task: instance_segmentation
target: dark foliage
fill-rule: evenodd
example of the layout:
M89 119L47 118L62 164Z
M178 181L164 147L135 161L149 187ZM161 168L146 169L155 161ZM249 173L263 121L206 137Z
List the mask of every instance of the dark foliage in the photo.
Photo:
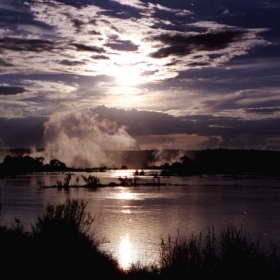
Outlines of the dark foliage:
M67 168L66 164L56 159L51 160L49 164L43 165L44 158L42 157L38 157L34 158L27 155L25 156L15 156L7 155L3 161L0 165L0 178L4 178L6 176L10 176L10 177L14 178L19 175L26 175L26 173L38 172L47 171L65 171L68 169Z
M175 239L170 238L161 241L159 264L158 266L149 266L133 265L128 272L128 277L131 279L191 279L195 280L212 279L222 280L227 279L233 280L238 279L244 280L253 279L279 279L280 273L280 260L277 249L274 245L270 253L266 254L260 249L258 241L253 243L250 237L242 228L238 229L229 225L227 229L221 231L220 235L216 236L213 229L208 232L204 239L202 233L196 237L192 235L189 239L185 237L179 236Z
M181 157L179 162L175 162L171 164L166 163L159 168L163 169L162 175L180 175L185 176L209 174L224 174L236 178L242 178L243 173L251 173L252 176L280 176L280 172L277 163L280 159L280 152L272 151L242 150L236 150L220 149L212 150L208 149L201 151L189 151L185 153L189 154Z
M128 186L132 185L133 179L131 178L129 178L126 176L123 177L119 176L118 179L120 181L120 185L123 186Z
M234 178L241 178L244 173L249 173L253 176L280 176L280 170L277 163L280 161L280 151L240 150L218 149L212 150L207 148L206 150L194 151L164 150L165 157L170 159L175 158L179 154L185 154L176 162L170 163L166 163L161 166L150 166L155 160L154 156L155 150L138 151L108 152L108 157L124 158L127 165L123 165L120 169L134 168L138 169L140 164L143 168L162 169L162 175L166 176L173 175L189 176L196 175L202 176L204 174L224 174ZM14 177L18 175L23 175L29 172L55 172L74 171L79 169L70 168L64 163L57 159L53 159L47 164L43 165L43 158L33 158L29 156L17 156L13 157L9 154L0 165L0 178L7 176ZM108 170L105 166L103 167L87 168L81 171L91 172L96 171L102 172Z
M44 165L42 169L44 171L49 171L47 172L56 171L63 171L67 170L67 168L66 164L62 162L57 159L52 159L49 164Z
M100 179L96 176L90 175L87 177L83 175L81 176L86 184L87 189L88 188L91 188L96 189L99 185L100 187L101 183Z
M13 227L9 229L2 227L0 230L0 251L1 279L83 279L87 278L91 275L97 278L101 277L105 279L117 279L121 273L118 269L117 262L110 256L97 250L99 244L90 232L90 227L94 219L90 215L85 213L86 204L82 201L72 200L68 200L63 204L59 204L55 206L48 205L42 217L38 217L37 222L32 227L32 232L24 232L24 227L21 226L19 222Z
M34 172L41 171L41 169L43 165L43 157L33 158L29 156L16 156L12 157L11 155L7 155L4 160L0 165L0 177L5 177L3 176L7 175L14 178L18 175L24 175L28 172Z

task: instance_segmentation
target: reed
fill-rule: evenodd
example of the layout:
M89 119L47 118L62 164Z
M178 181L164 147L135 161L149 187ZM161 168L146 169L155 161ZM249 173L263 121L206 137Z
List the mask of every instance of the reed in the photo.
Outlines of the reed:
M98 187L100 184L101 186L101 180L96 176L90 175L87 177L83 175L81 175L81 176L86 184L86 187L89 188L94 188L94 189Z

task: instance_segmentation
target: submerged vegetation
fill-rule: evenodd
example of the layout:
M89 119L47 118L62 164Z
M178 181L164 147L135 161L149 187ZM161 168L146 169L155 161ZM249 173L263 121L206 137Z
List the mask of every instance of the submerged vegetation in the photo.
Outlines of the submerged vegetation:
M258 241L252 241L249 235L242 228L238 229L230 225L216 236L214 229L209 229L206 235L202 234L188 238L179 235L173 240L170 236L167 240L161 239L158 262L152 265L143 266L139 264L134 264L126 271L120 268L117 261L109 254L100 250L101 241L97 240L90 228L95 220L91 215L85 212L87 204L82 201L69 199L64 203L47 206L42 216L38 216L36 222L31 225L31 230L27 231L25 226L17 218L10 228L0 226L0 251L1 279L81 279L86 278L119 279L206 279L212 278L217 279L278 279L280 275L280 259L277 246L273 245L271 251L264 253L261 249Z
M89 175L88 177L81 175L81 176L86 184L86 187L89 188L96 188L101 185L101 181L97 176Z

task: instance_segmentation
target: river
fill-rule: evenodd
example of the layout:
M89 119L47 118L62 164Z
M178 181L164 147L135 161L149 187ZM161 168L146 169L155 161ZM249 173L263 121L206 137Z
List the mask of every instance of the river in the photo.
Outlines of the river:
M68 190L46 189L38 188L37 180L44 181L45 185L52 185L59 179L63 178L64 174L34 174L16 179L0 179L0 187L2 208L1 225L10 225L15 217L20 218L28 230L30 224L35 222L37 215L42 215L44 209L47 204L63 202L68 198L82 199L88 203L86 210L96 217L92 228L97 238L106 241L100 248L111 253L116 257L123 268L128 268L132 262L146 264L156 263L159 253L161 238L167 239L169 235L175 237L179 234L183 236L188 236L202 232L206 234L209 227L214 227L217 234L230 223L237 227L241 226L251 235L252 239L260 239L262 245L265 249L269 248L270 241L280 242L280 180L271 178L263 179L244 178L240 181L220 176L188 177L160 177L160 183L166 184L159 186L147 186L140 183L153 182L153 176L146 173L146 176L139 176L138 186L126 186L106 187L95 190L89 190L85 188L72 188ZM117 182L119 176L131 176L134 170L119 170L96 173L92 173L100 178L102 183ZM82 174L74 173L73 180ZM83 183L80 179L79 184Z

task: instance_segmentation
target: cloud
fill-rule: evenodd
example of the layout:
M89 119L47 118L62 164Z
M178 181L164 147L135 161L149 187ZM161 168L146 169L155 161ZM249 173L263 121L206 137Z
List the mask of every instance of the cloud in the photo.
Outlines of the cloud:
M210 33L191 35L184 35L176 34L178 35L162 34L163 35L153 37L152 40L159 41L166 45L170 46L162 48L155 53L152 54L152 57L157 58L166 57L170 55L183 56L187 55L191 53L196 53L199 51L215 51L226 48L229 44L241 40L244 32L236 30L228 30L215 33Z
M82 44L72 44L75 48L76 46L76 50L79 51L94 52L101 53L105 52L105 50L99 47L94 46L90 46Z
M14 95L24 93L26 91L25 88L21 87L17 87L5 86L0 86L0 95Z
M97 113L101 119L115 120L120 125L124 125L128 127L128 133L139 140L139 145L143 147L155 148L154 141L160 147L164 148L164 143L168 142L173 143L173 148L180 148L187 149L188 146L197 148L197 149L213 147L219 147L228 148L230 140L245 134L256 135L260 136L265 139L270 135L280 135L280 127L276 124L280 121L280 116L273 119L269 118L259 119L251 119L245 120L238 117L223 116L203 115L189 115L176 117L166 114L155 112L132 110L125 110L113 108L108 108L104 106L98 106L93 111ZM254 144L251 141L248 147ZM183 142L183 138L188 141ZM170 139L176 139L171 142ZM147 137L146 142L144 137Z
M244 148L249 149L258 147L264 149L270 147L276 150L277 140L280 136L279 117L273 119L269 117L257 120L253 119L244 120L236 117L205 115L189 115L176 117L162 113L133 110L126 110L101 106L91 109L78 109L75 103L60 103L50 118L20 118L21 112L15 108L8 111L6 107L5 115L6 119L0 119L0 135L6 146L27 148L34 147L40 148L45 147L46 151L46 160L55 157L66 162L70 166L85 166L114 165L114 161L105 157L103 150L110 150L143 149L156 149L163 148L182 149L231 148L241 148L242 144ZM0 105L0 113L4 114L2 109ZM43 143L43 131L44 133L44 146Z
M10 63L9 63L2 59L0 59L0 67L6 67L4 68L8 67L12 67L14 65Z
M125 41L119 40L115 40L115 42L113 43L108 43L104 45L114 50L125 51L136 51L138 50L138 46L137 46L130 41L128 40L123 40Z
M179 9L169 8L160 4L156 4L148 3L149 5L149 9L164 11L166 11L174 14L178 16L185 16L193 14L191 13L193 12L183 9Z
M49 92L50 93L54 94L59 92L59 95L62 96L68 94L68 96L70 96L72 92L76 90L76 84L67 82L68 81L62 81L54 79L48 80L23 79L21 82L25 85L25 88L29 89L31 92L31 88L36 92L44 92L47 97ZM57 96L58 100L61 97Z
M0 49L10 50L15 51L38 52L47 51L52 51L54 48L54 43L46 40L32 39L15 38L9 37L11 38L4 38L0 39Z
M256 89L246 89L237 91L231 94L229 94L220 97L218 101L214 98L210 98L206 101L204 101L207 107L211 107L214 111L232 109L243 109L247 110L247 108L271 107L280 107L279 89L278 87L274 88L274 87L263 88L259 87Z
M263 29L246 29L213 22L200 22L190 23L177 19L178 14L184 15L187 19L191 13L184 9L173 9L160 4L149 4L138 1L117 0L103 4L96 4L75 6L55 1L36 1L26 4L34 18L32 22L33 26L42 26L41 31L30 28L25 30L23 34L11 33L3 34L0 44L0 48L5 52L5 60L2 64L3 71L10 71L7 62L12 65L15 72L21 71L30 72L43 71L41 65L44 64L44 72L56 73L64 73L80 75L106 75L114 77L121 68L129 66L134 72L143 73L152 73L154 75L140 76L138 81L157 81L176 77L180 71L219 65L237 56L244 55L250 49L256 46L265 45L266 41L259 36ZM116 6L116 1L123 7L116 9L129 16L120 17L118 13L113 13L111 8ZM177 20L170 21L165 13L172 13ZM136 14L132 6L141 11ZM152 13L151 17L144 13ZM44 56L38 55L44 52Z
M248 113L254 113L258 114L271 115L273 113L279 113L280 111L280 107L262 107L260 108L247 108L244 110Z
M117 2L122 5L126 5L131 7L139 9L143 9L145 7L143 2L139 0L111 0L109 1L116 2Z
M15 117L13 118L0 118L0 137L2 140L2 145L0 142L0 148L11 148L15 149L22 148L30 148L34 147L39 148L43 148L43 135L44 129L43 124L47 119L43 117L37 117L19 118ZM1 105L0 107L0 113L1 111Z
M208 137L204 136L199 136L195 134L175 133L171 133L169 134L157 135L153 134L149 135L142 135L134 136L140 148L143 150L150 149L148 150L175 149L180 149L184 150L195 149L200 149L203 144L207 142L209 144L206 148L213 148L213 144L210 142ZM218 143L215 143L214 149L218 146Z
M83 65L84 63L85 62L77 61L72 61L65 59L61 61L58 63L64 65L68 66L72 66Z
M95 55L90 57L93 59L98 60L100 59L103 60L107 60L111 59L107 56L101 55Z
M8 105L2 106L4 105L0 105L0 118L6 118L8 119L13 118L17 118L21 117L23 113L21 109L19 107Z
M266 124L268 134L272 134L274 121L268 118L279 119L279 63L277 58L279 53L276 13L262 16L266 21L254 21L260 14L260 6L270 7L268 3L256 2L254 8L249 11L244 3L240 6L235 3L226 2L221 5L213 4L210 8L203 0L201 5L184 1L150 1L146 0L84 1L43 1L35 0L17 4L7 1L0 4L8 17L0 16L0 69L1 73L0 78L3 86L0 101L3 108L7 106L6 112L2 111L3 116L23 117L38 114L49 115L60 102L73 102L79 108L104 104L129 109L134 107L143 111L125 112L118 110L101 110L100 115L112 114L119 125L127 125L129 134L134 136L153 135L178 135L183 134L204 137L205 146L219 144L245 133L244 124L252 126L250 132L256 135L256 128L262 129L260 124ZM161 145L169 146L175 143L166 138ZM153 110L169 114L148 112L143 110ZM125 84L124 80L136 82ZM231 14L222 15L225 10ZM246 16L240 15L246 11Z

